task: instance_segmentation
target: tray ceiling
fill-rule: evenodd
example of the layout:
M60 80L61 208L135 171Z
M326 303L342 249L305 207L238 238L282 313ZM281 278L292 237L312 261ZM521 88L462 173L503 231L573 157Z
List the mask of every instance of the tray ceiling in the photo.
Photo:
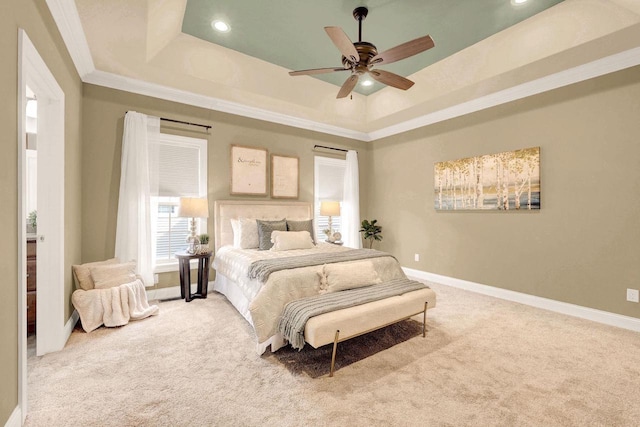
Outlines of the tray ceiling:
M364 141L378 139L640 64L640 3L636 0L530 0L519 8L507 0L374 0L272 1L123 0L46 0L80 75L84 82L215 110ZM381 51L428 33L436 40L436 48L387 68L416 82L407 92L388 87L336 100L337 84L308 76L290 77L289 70L337 65L339 55L322 28L329 25L341 26L353 40L357 39L357 23L352 16L353 7L365 4L370 10L363 29L363 39L375 43ZM210 21L222 18L229 21L232 31L212 42L204 39L204 33L213 34ZM413 67L398 70L392 66Z
M340 26L354 42L358 40L358 24L352 15L353 8L363 5L369 7L369 14L363 22L362 39L376 45L380 52L410 40L429 34L436 41L436 47L428 51L381 68L403 76L408 76L526 19L562 1L558 0L529 0L519 5L509 0L370 0L278 1L188 0L182 24L182 32L291 70L341 66L341 56L324 31L324 26ZM341 87L347 77L347 73L332 73L312 76ZM373 86L365 87L360 84L354 89L365 96L386 86L374 81ZM232 29L226 33L215 31L210 24L215 20L224 20Z

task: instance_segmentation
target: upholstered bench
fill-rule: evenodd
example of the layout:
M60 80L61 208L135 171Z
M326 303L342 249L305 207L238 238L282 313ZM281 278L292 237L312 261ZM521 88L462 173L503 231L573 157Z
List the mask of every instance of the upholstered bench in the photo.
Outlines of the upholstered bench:
M427 308L434 308L436 304L436 294L432 289L423 289L348 308L326 313L310 318L306 323L304 331L305 342L316 348L333 342L333 350L330 371L330 378L334 373L336 352L338 343L357 336L362 335L409 318L419 314L423 314L423 338L426 332L426 314Z

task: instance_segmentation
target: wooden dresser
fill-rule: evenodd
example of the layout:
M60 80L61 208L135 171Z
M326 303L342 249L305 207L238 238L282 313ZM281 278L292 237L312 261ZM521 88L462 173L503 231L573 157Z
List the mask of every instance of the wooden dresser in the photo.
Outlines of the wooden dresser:
M27 331L28 335L36 333L36 293L37 289L36 272L37 271L36 264L37 245L36 238L27 238Z

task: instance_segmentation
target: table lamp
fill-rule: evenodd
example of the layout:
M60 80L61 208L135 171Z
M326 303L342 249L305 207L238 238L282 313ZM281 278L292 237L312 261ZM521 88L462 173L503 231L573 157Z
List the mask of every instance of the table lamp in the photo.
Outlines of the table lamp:
M179 211L179 217L184 217L191 218L190 230L191 230L190 234L187 238L187 242L189 245L187 252L194 255L198 251L199 239L196 233L196 218L208 218L208 202L206 198L184 198L180 198Z
M335 241L335 238L333 237L332 222L332 216L340 216L340 203L336 201L322 201L320 207L320 215L324 216L328 216L328 222L329 232L327 240L331 242Z

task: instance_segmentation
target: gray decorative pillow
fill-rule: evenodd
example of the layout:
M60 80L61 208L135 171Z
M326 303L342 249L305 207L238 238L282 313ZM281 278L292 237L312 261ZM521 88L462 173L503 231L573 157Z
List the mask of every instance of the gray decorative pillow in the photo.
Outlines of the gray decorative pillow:
M315 244L315 238L314 233L313 222L311 219L307 220L299 220L301 221L290 220L286 219L287 227L287 231L308 231L311 237L314 244Z
M286 220L284 219L277 221L270 221L256 220L257 225L258 229L259 239L259 250L268 250L272 247L273 243L271 241L271 233L276 230L281 231L287 231Z

